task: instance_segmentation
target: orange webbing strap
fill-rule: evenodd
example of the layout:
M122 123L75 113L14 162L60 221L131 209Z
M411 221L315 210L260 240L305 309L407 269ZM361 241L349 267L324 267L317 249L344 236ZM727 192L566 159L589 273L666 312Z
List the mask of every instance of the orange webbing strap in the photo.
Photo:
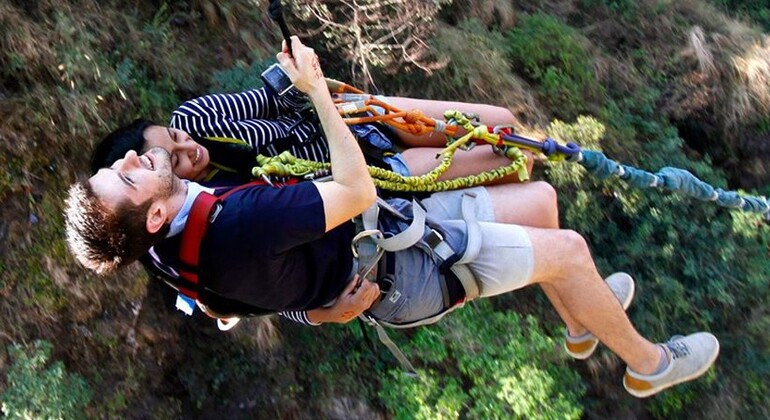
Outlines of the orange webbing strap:
M348 94L361 95L362 100L356 102L359 106L354 109L341 109L341 114L348 125L353 125L378 122L386 124L414 135L425 135L437 131L453 137L458 131L458 126L446 125L438 129L436 120L426 116L418 109L403 111L346 83L327 78L326 82L331 93L341 95ZM360 113L369 112L370 116L358 117L350 117L346 115ZM379 113L375 106L385 110L384 114ZM344 104L340 99L334 102L339 105Z

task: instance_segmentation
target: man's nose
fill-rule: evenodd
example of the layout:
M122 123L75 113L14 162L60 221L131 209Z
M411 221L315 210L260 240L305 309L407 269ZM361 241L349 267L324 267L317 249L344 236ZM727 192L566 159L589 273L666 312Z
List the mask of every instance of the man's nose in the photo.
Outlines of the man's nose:
M124 166L134 167L139 166L140 166L140 163L137 152L133 150L129 150L126 154L124 158Z

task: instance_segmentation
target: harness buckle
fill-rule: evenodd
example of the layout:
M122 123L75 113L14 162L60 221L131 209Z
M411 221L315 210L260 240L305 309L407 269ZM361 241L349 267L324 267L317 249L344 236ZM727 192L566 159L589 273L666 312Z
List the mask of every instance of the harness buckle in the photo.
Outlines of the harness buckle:
M424 237L424 240L431 249L435 249L438 245L444 241L443 235L435 229L431 229L429 233Z
M367 229L369 230L364 230L355 235L351 242L351 248L354 258L359 258L358 246L358 242L365 238L373 237L373 241L375 242L377 251L379 251L380 247L377 243L378 241L383 239L383 234L380 230L376 229Z

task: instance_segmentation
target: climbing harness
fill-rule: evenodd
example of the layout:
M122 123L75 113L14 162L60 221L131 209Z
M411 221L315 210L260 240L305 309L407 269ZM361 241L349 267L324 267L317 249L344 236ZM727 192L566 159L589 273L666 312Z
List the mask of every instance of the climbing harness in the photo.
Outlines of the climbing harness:
M462 198L462 215L467 227L467 242L465 251L460 255L446 242L439 231L429 226L426 221L427 211L414 199L411 204L412 216L408 217L381 198L361 215L355 219L357 233L351 242L362 279L368 275L386 253L393 253L412 247L416 247L433 256L439 264L439 272L443 275L441 285L444 310L430 317L403 323L392 322L376 318L371 312L366 311L360 315L359 319L375 328L379 339L390 351L402 366L408 376L417 376L416 370L403 353L391 339L383 327L396 328L408 328L435 323L447 314L479 296L479 288L477 280L467 264L475 259L479 254L482 242L480 226L475 215L475 194L466 191ZM381 209L401 222L408 223L407 227L394 234L384 226L379 216ZM380 271L368 280L380 283L390 274ZM398 279L387 279L389 289L398 285ZM390 297L400 298L397 289ZM455 290L459 288L461 297Z

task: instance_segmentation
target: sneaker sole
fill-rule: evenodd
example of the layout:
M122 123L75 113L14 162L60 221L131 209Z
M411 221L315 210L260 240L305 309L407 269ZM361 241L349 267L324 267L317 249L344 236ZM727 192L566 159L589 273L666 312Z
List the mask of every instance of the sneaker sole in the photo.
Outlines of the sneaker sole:
M648 382L631 377L628 373L624 373L623 384L625 389L633 396L640 398L646 398L656 394L664 390L684 382L690 381L699 377L706 373L712 366L718 356L720 349L720 343L717 341L715 349L713 353L709 358L708 363L701 369L687 376L681 378L676 381L666 384L663 386L655 387L640 391L630 387L626 384L630 377L631 381L649 384Z
M565 350L569 356L576 360L585 360L591 357L597 348L599 343L598 339L594 338L591 345L585 349L579 346L591 343L587 341L582 343L570 343L565 340L564 345ZM623 276L629 278L631 284L630 291L627 295L624 301L619 301L623 307L624 311L627 310L632 302L635 295L635 283L632 277L628 274L624 272L617 272L606 278L605 283L610 279L617 276ZM573 349L569 349L571 345Z

